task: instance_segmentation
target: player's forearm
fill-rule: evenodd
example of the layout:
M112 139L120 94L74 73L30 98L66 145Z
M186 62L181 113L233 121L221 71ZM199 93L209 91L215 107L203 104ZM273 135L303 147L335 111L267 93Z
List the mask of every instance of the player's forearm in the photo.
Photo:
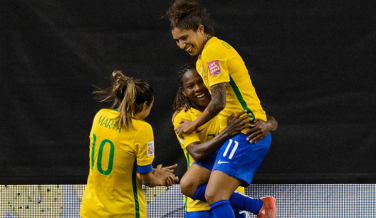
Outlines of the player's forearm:
M222 146L230 136L227 132L228 131L223 131L220 133L215 137L211 140L207 141L203 143L192 144L187 146L188 151L195 161L200 162L207 160L210 156L212 154Z
M203 112L194 122L195 127L196 129L200 126L204 124L213 118L217 115L225 108L226 104L226 84L224 83L219 83L221 84L216 84L211 87L212 97L211 95L211 100L208 105Z
M210 120L214 118L219 112L215 114L213 113L209 113L208 108L206 108L200 116L194 121L193 120L195 128L196 129L206 123Z
M226 104L226 84L224 83L219 83L221 84L216 84L211 87L211 100L206 108L209 114L213 115L213 117L217 115L221 111L225 108Z
M155 173L154 168L152 172L140 174L140 176L142 184L150 187L159 186L163 185L163 180L155 176L154 171Z

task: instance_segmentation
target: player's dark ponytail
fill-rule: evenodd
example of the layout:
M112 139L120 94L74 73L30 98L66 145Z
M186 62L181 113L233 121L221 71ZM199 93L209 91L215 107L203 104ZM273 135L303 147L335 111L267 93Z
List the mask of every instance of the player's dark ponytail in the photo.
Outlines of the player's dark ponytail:
M113 101L111 108L116 108L119 112L118 120L118 125L123 128L129 128L132 124L132 118L134 118L137 113L142 111L143 102L147 102L148 107L154 100L154 93L149 83L145 81L125 76L121 71L114 71L111 77L112 83L112 87L106 89L94 91L94 93L99 95L99 101Z
M165 17L170 20L170 26L172 30L176 27L180 29L185 29L192 30L196 31L198 29L199 25L203 25L205 33L213 36L215 34L214 29L209 18L209 14L206 11L206 9L201 9L198 3L194 0L176 0L167 11Z

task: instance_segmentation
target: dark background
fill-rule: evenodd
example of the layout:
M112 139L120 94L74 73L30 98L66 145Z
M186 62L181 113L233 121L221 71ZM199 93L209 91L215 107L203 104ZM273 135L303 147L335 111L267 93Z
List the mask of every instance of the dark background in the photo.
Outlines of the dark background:
M0 70L1 74L0 167L0 184L73 183L86 183L89 167L89 134L93 117L98 110L109 105L97 103L93 98L94 86L109 87L109 76L114 69L123 70L126 75L144 79L151 83L156 93L154 106L147 120L154 128L156 151L155 163L171 164L180 163L176 173L181 176L186 170L185 160L171 126L172 104L177 89L176 74L181 65L196 60L176 46L171 36L168 21L160 18L172 2L151 0L137 1L82 1L6 0L0 2ZM265 110L279 121L278 130L273 133L272 146L254 179L254 183L376 183L376 173L376 17L374 1L323 1L253 1L245 0L231 1L218 0L201 2L211 14L218 37L230 43L242 56L249 70L253 82Z

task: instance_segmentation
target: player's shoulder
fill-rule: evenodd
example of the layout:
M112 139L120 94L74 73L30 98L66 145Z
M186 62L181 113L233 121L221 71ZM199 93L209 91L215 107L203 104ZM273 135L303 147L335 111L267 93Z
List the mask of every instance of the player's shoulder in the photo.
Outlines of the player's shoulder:
M149 131L151 130L152 132L152 126L147 122L143 120L140 120L132 119L132 124L134 129L135 127L136 131Z
M189 117L189 113L188 111L180 110L173 118L173 123L174 127L177 127L178 126L181 119L188 119Z
M179 125L180 120L183 119L191 121L193 121L198 117L201 112L193 108L189 108L188 110L182 110L178 112L175 116L173 120L173 123L175 127Z
M224 50L233 49L233 47L227 42L221 39L218 39L217 37L213 37L208 41L208 45L206 47L209 51L212 50Z
M116 109L103 108L98 111L97 112L94 117L94 122L100 122L108 120L116 120L118 115L118 111L114 110Z
M204 59L207 58L212 59L210 58L217 57L223 57L227 56L227 54L232 47L226 42L215 37L214 39L210 39L207 45L202 52L202 56Z
M117 115L120 113L115 109L105 108L101 108L96 114L96 116L104 114L113 115Z

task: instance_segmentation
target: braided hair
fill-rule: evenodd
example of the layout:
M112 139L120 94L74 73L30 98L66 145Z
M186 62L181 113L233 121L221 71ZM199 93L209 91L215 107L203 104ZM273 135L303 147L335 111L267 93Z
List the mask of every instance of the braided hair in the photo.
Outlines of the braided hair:
M173 104L173 111L180 111L180 110L188 108L192 106L191 103L188 98L183 94L184 86L183 81L183 77L187 71L194 69L195 69L195 65L193 64L185 64L187 65L183 65L178 72L177 76L178 84L179 82L179 87L175 98Z

